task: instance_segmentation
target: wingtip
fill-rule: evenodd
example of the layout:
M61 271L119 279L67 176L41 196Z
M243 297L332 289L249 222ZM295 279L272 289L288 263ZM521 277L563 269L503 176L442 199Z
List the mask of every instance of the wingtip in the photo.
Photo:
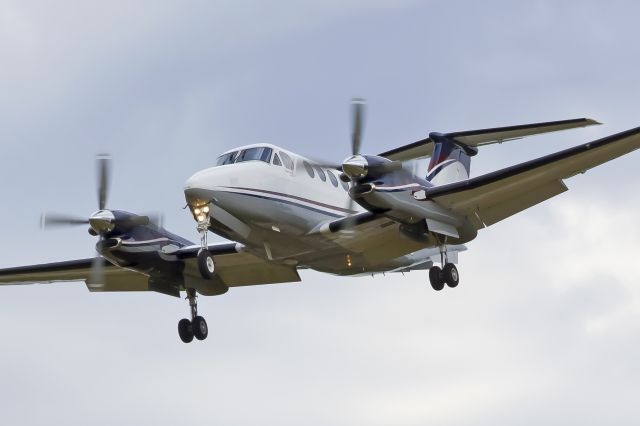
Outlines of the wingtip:
M601 125L604 124L596 120L589 118L584 118L586 125Z

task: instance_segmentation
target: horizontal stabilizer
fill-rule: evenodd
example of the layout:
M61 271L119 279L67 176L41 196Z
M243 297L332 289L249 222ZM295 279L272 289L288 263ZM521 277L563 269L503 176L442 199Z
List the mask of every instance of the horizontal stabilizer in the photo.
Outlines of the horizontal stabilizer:
M500 143L528 136L545 133L577 128L601 124L594 120L586 118L521 125L468 131L449 133L446 136L465 145L473 147L496 143Z
M593 119L585 118L574 119L512 126L482 129L467 131L447 133L440 135L453 140L459 143L471 147L475 147L517 139L528 136L577 128L601 124ZM418 158L427 157L432 155L434 144L433 138L429 137L422 140L379 154L381 156L391 160L406 161Z

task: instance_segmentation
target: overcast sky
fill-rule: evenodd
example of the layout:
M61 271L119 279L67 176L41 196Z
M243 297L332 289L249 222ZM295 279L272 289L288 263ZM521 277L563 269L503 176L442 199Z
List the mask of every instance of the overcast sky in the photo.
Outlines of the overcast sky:
M167 228L196 241L195 223L184 207L183 183L192 173L210 165L218 154L237 145L267 141L306 155L340 162L348 153L350 97L363 96L369 101L363 151L377 153L423 138L431 131L452 131L588 116L605 125L484 148L471 164L474 176L639 125L639 3L631 1L448 1L326 0L321 2L195 1L0 1L0 178L2 243L0 267L88 257L96 241L82 228L41 232L37 225L42 210L88 215L96 209L94 157L108 151L115 158L109 207L138 212L163 211ZM177 336L176 321L188 315L188 302L157 294L90 294L82 283L0 287L0 423L8 425L218 424L225 425L440 425L637 424L640 387L640 269L638 265L640 153L635 153L567 181L571 191L481 232L460 257L461 286L438 293L430 288L426 272L371 278L340 278L304 270L302 283L233 289L221 297L199 299L211 331L207 341L184 345Z

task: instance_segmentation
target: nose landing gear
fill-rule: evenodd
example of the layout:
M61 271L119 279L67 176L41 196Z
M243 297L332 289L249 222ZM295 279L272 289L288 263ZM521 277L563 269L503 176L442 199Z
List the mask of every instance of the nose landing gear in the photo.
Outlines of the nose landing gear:
M201 247L198 253L197 260L198 269L202 278L209 280L213 278L215 273L215 266L214 261L208 250L208 243L207 239L210 222L210 205L205 205L205 206L193 208L192 212L197 222L197 230L200 236Z
M194 337L199 340L204 340L208 335L208 326L205 319L201 316L198 315L197 308L197 297L195 289L187 289L187 299L188 297L191 313L191 320L185 318L180 320L178 324L178 332L181 340L185 343L190 343Z
M201 248L198 253L197 258L198 269L201 276L205 279L209 280L213 278L215 274L215 264L213 258L209 252L206 248Z

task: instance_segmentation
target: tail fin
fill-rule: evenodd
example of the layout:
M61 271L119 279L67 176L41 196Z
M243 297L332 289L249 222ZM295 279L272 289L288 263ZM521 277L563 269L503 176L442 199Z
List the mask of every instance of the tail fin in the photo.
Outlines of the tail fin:
M471 157L477 154L478 147L491 144L504 142L538 134L559 131L600 124L594 120L585 118L536 123L505 127L492 128L450 133L430 133L429 137L420 141L380 154L380 156L395 160L405 161L413 158L431 157L426 179L437 185L463 180L469 178Z
M470 175L470 170L471 156L477 155L477 149L472 149L461 145L447 135L435 133L431 133L430 138L433 142L433 150L428 168L426 179L435 185L439 185L468 179Z

